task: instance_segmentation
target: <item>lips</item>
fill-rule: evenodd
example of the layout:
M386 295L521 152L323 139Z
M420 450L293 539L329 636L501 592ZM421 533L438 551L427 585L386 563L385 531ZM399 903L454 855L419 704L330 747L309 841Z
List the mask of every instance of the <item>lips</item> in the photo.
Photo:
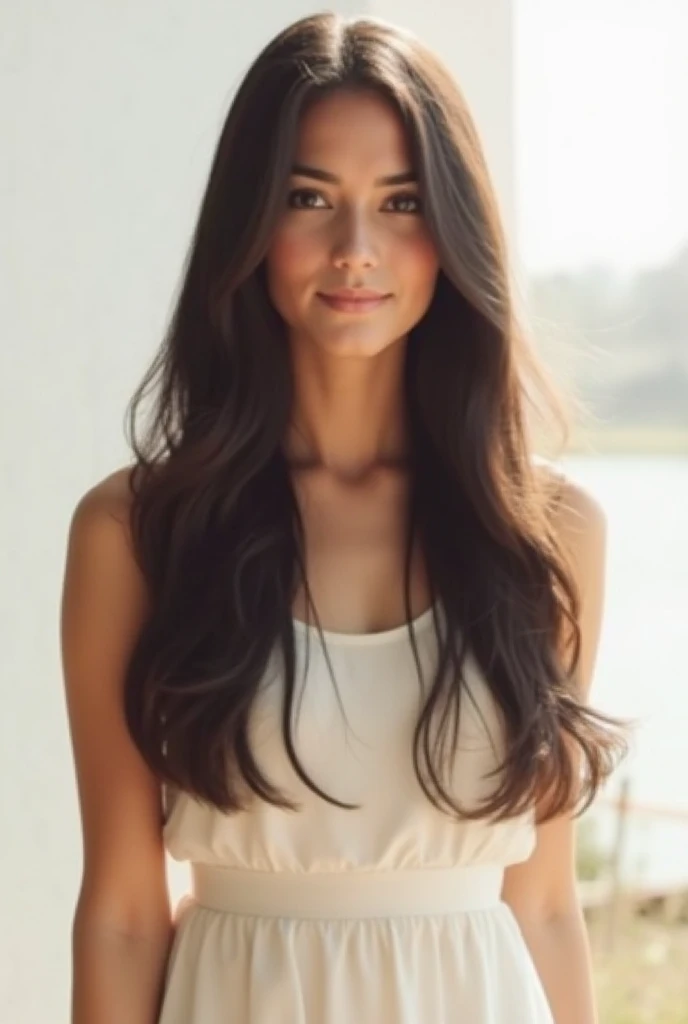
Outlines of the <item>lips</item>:
M358 289L339 289L335 291L326 293L318 293L318 297L331 308L341 312L354 313L363 313L372 311L379 308L391 295L369 289L360 288Z

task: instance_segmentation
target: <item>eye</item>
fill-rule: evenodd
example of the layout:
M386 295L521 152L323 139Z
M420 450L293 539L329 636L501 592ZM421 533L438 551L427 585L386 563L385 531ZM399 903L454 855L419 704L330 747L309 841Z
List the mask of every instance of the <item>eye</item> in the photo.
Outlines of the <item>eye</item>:
M319 209L326 208L327 204L321 194L314 190L305 188L292 189L288 196L288 204L291 208L300 209ZM315 204L320 203L320 205Z
M395 212L410 214L421 213L421 204L420 197L415 193L397 193L387 201L395 205Z

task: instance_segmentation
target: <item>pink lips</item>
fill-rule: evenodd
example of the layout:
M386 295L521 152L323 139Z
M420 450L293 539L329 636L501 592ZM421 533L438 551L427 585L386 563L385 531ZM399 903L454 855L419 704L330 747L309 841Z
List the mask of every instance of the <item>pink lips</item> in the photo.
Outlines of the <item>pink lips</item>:
M328 293L318 293L318 297L333 309L340 312L360 314L373 311L381 306L390 296L386 294L363 288L355 289L341 289Z

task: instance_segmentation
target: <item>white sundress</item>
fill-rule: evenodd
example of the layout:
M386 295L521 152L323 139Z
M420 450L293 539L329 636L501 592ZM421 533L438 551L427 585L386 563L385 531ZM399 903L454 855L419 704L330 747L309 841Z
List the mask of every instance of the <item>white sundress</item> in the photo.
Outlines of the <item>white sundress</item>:
M411 737L419 712L420 686L406 626L374 634L324 634L337 685L335 690L315 627L295 621L297 676L295 746L307 774L329 795L361 808L349 811L323 801L296 776L284 749L281 730L280 658L274 654L251 719L251 748L268 778L302 806L294 813L258 800L251 809L229 817L179 791L166 790L165 847L173 859L191 862L192 892L180 899L175 911L176 930L167 968L159 1024L554 1024L548 1001L515 916L500 896L504 867L528 859L537 841L533 813L504 822L454 821L431 805L414 775ZM495 766L499 740L498 719L491 695L471 658L465 675L481 713L465 698L452 789L462 802L486 793L484 774ZM431 607L413 623L423 672L432 672L437 647ZM303 682L307 638L309 642L308 671Z

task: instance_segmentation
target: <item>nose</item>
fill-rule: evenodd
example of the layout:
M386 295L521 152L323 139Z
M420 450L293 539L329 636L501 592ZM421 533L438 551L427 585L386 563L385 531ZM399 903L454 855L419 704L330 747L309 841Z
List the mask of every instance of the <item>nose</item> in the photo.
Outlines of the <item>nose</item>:
M379 259L371 228L363 214L352 211L348 211L342 218L333 248L332 258L334 266L338 269L358 270L374 268L378 265Z

